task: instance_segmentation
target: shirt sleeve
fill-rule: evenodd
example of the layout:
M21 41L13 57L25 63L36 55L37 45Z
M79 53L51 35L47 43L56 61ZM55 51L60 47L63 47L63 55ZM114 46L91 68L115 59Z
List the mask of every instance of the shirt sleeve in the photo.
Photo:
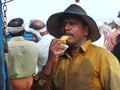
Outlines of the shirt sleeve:
M120 82L120 67L119 62L116 57L111 54L106 54L105 58L103 58L105 59L101 61L100 77L101 83L104 88L104 90L120 90L120 84L119 86Z

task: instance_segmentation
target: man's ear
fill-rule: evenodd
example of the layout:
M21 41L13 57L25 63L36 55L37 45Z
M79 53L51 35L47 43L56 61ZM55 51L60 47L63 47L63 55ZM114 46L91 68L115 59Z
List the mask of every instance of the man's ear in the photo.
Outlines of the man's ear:
M83 35L88 36L89 30L89 29L86 25L85 28L85 34Z

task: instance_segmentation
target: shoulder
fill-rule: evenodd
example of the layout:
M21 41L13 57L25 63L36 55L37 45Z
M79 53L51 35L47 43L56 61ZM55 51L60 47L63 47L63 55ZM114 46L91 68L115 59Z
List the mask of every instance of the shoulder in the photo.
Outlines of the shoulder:
M91 51L95 54L96 54L100 57L102 57L107 59L108 58L114 58L115 57L110 51L105 48L95 45L91 45L92 49L91 47Z
M27 46L29 48L38 48L37 43L33 42L35 41L30 41L26 40L24 43L26 47Z
M106 49L102 47L96 46L94 44L94 48L96 51L97 56L98 54L98 58L100 62L104 62L105 64L105 62L109 64L115 63L118 64L119 63L117 58L113 55L113 53Z
M25 40L26 43L32 45L30 44L35 45L37 44L33 41Z

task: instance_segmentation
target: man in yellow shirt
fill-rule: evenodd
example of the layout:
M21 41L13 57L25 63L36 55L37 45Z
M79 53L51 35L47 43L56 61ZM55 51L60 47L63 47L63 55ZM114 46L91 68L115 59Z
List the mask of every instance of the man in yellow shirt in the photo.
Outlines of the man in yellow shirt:
M52 40L50 47L48 60L41 73L40 72L41 77L40 81L46 80L40 85L43 86L43 84L45 88L42 87L38 89L45 90L95 90L120 90L120 67L119 63L117 59L112 53L105 49L92 44L92 42L93 42L99 39L100 35L98 28L94 20L89 16L87 14L82 7L79 6L75 4L72 4L63 12L56 13L50 16L47 22L47 26L50 33L58 39L56 39ZM67 40L63 40L59 39L62 35L67 35L69 38ZM69 47L66 51L63 44L67 44Z

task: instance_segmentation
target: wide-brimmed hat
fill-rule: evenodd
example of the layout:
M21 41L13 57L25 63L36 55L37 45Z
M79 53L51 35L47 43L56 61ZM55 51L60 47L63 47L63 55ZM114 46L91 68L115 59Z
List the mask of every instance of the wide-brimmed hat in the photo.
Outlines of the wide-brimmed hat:
M75 4L73 4L69 6L66 10L62 12L56 13L50 16L47 22L47 26L49 33L56 37L56 38L60 38L62 36L61 31L59 25L59 20L63 15L67 14L71 14L79 16L86 22L90 30L88 36L92 41L92 42L98 40L100 37L100 35L97 25L93 19L89 16L87 14L84 10L85 9L83 9L79 6Z
M116 23L119 27L120 25L120 18L118 17L114 18L115 25Z

